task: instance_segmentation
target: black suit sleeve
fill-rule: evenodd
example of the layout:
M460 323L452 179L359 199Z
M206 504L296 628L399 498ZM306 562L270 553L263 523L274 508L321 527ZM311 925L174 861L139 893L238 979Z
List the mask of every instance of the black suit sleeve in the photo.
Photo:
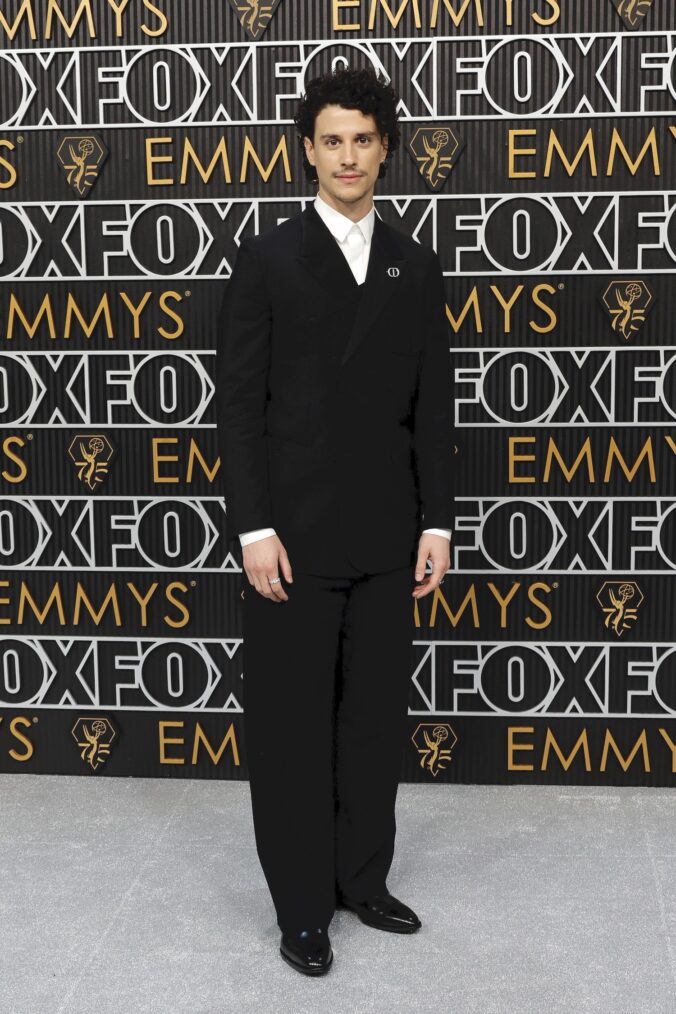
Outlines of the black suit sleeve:
M443 272L437 253L431 250L432 255L426 269L421 314L423 325L423 342L413 418L413 451L423 515L421 528L453 528L453 475L454 413L448 319L446 309Z
M273 526L269 490L265 415L270 352L271 308L254 240L247 238L241 242L236 262L224 295L217 334L216 367L216 412L223 490L225 494L229 540L238 533Z

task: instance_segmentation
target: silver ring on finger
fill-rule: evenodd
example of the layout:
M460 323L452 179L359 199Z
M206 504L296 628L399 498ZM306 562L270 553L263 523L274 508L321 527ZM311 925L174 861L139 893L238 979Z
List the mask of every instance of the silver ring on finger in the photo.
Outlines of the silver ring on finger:
M281 579L278 576L277 578L273 578L269 579L269 583L271 584L275 583L279 583Z

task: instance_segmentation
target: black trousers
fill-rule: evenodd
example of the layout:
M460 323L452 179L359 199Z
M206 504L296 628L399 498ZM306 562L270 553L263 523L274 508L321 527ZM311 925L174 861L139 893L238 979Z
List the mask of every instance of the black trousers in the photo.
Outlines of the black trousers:
M395 806L406 727L412 654L414 564L383 573L341 577L325 577L294 572L292 584L282 579L289 601L275 604L254 590L243 571L244 732L257 851L282 931L329 925L340 894L356 902L386 889L386 879L393 857L396 827Z

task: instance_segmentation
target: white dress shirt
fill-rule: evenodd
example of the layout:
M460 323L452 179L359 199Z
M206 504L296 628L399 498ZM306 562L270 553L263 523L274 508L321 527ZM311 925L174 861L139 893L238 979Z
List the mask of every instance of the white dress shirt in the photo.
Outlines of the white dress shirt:
M333 235L346 258L358 284L362 284L365 280L375 219L375 209L373 204L367 214L356 223L332 207L317 194L314 201L314 207ZM274 528L264 528L239 534L241 546L275 534ZM448 529L428 528L425 532L444 536L450 540L452 532Z

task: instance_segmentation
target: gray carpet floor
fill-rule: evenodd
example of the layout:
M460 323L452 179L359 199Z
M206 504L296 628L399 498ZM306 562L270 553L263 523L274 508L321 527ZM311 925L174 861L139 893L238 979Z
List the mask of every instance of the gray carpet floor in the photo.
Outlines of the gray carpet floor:
M661 789L400 785L397 808L398 836L388 889L418 911L424 927L409 937L366 928L351 911L338 910L329 929L335 957L328 975L311 979L290 969L278 955L279 930L255 849L248 783L19 775L0 775L0 1009L3 1014L231 1014L367 1014L584 1014L676 1014L676 791Z

